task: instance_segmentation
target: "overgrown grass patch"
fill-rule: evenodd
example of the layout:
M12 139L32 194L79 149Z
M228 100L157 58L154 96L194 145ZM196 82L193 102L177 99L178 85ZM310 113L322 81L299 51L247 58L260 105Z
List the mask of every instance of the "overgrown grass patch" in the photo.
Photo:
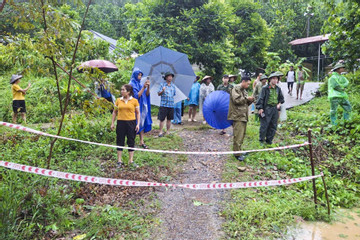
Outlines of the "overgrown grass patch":
M297 144L308 140L307 134L308 129L312 129L312 135L314 158L316 165L316 174L320 173L319 167L324 172L327 185L331 208L334 210L339 207L349 208L359 206L359 181L360 173L358 166L360 152L358 147L360 136L356 126L359 122L359 115L357 111L353 111L353 117L351 121L340 121L336 127L330 125L329 110L329 104L326 97L319 97L306 104L287 111L288 118L286 122L279 123L279 127L273 145L269 147ZM262 188L233 190L231 194L233 202L226 203L223 215L226 220L224 228L228 238L235 239L243 238L248 239L280 238L284 237L288 226L294 224L299 217L306 220L330 221L332 219L327 216L325 193L321 179L317 179L316 184L319 204L316 211L313 201L312 181L302 182L287 186ZM227 163L223 176L226 181L241 181L274 180L286 178L293 178L311 175L311 170L309 154L309 147L305 147L278 151L261 152L248 154L245 163L240 163L233 159ZM256 123L252 117L248 124L247 133L244 144L244 150L263 148L258 142L259 123ZM239 173L237 166L247 166L247 172Z
M86 238L107 239L113 238L140 239L148 238L150 226L155 221L154 216L157 206L150 206L142 199L151 198L152 188L132 188L104 186L57 179L1 168L0 183L1 239L26 239L69 237L86 234ZM168 181L175 172L175 166L180 162L187 160L185 156L151 153L136 151L134 160L141 166L139 170L128 168L122 171L116 170L116 148L110 148L102 147L64 140L57 140L50 168L59 171L89 175L116 178L126 178L132 180L147 180L139 177L149 178L155 181ZM46 168L49 148L52 139L17 130L0 127L2 160ZM66 118L63 130L61 135L84 140L105 143L115 145L116 133L110 129L111 114L101 116L74 115ZM145 140L151 148L164 149L175 149L182 150L182 139L174 134L161 138L147 134ZM56 128L49 128L43 129L40 124L30 127L56 135ZM110 201L107 196L120 198L122 201ZM124 149L123 160L127 162L128 152Z

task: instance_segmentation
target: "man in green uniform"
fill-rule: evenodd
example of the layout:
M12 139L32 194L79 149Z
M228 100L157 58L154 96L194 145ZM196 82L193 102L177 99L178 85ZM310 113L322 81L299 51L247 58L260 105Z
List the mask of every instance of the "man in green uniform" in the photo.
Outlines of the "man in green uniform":
M328 80L328 97L330 101L330 115L331 123L336 126L337 114L337 109L339 105L344 109L344 119L347 120L350 118L351 109L351 105L348 99L348 95L345 92L345 88L349 85L349 81L347 80L345 76L341 75L341 73L345 71L345 65L341 63L337 63L333 69L333 71L332 75Z
M259 140L262 145L265 142L269 144L272 144L273 139L275 135L277 127L277 123L279 115L278 112L281 106L284 102L284 98L282 93L281 88L276 85L279 79L277 74L274 73L269 76L269 84L268 84L262 88L261 92L256 104L256 108L258 111L260 118L260 127Z
M251 83L250 77L241 77L241 83L235 86L230 92L230 98L228 116L228 120L233 120L233 151L241 151L241 147L245 136L247 123L248 122L249 106L254 100L254 97L248 95L247 90ZM237 154L233 154L238 160L243 161L246 155Z

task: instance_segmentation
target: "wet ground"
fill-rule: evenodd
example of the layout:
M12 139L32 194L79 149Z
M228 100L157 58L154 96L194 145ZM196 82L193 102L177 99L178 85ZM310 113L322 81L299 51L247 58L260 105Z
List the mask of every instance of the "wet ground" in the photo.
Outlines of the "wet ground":
M219 215L222 207L221 203L228 195L229 191L215 190L161 189L156 189L157 196L161 204L161 209L157 217L161 224L156 232L153 233L152 239L220 239L225 236L221 230L223 220ZM189 155L187 163L182 166L182 171L177 178L170 181L176 183L210 183L221 182L222 169L229 156L205 156ZM213 149L224 151L230 150L230 144L231 137L228 135L219 136L219 130L203 130L193 131L183 130L177 133L183 138L185 148L189 151L207 151ZM227 129L228 133L232 130Z
M309 82L305 83L302 99L300 101L300 95L298 100L297 98L296 100L296 82L294 85L293 92L292 90L292 95L288 94L287 82L281 82L281 87L285 100L285 104L284 102L286 109L287 109L303 104L311 100L314 96L317 90L319 89L321 82Z
M341 209L336 213L340 219L339 221L330 224L322 222L304 222L300 224L298 228L290 230L290 234L288 235L287 239L305 240L331 240L344 239L353 240L360 239L360 209L353 209L347 210Z

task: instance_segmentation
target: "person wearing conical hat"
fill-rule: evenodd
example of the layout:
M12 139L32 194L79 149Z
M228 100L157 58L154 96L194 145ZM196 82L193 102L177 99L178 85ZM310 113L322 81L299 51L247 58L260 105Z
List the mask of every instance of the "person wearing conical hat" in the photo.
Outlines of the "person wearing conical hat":
M234 86L236 85L235 82L238 76L236 75L229 75L229 84L230 84Z
M263 87L256 103L256 110L257 108L260 117L260 121L259 140L261 144L267 143L268 144L272 144L273 139L275 135L277 128L277 123L279 115L278 112L281 106L285 101L282 93L281 88L276 85L279 79L279 78L275 72L268 77L268 84Z
M212 83L213 78L210 76L206 76L202 79L202 83L200 86L200 110L202 114L202 109L205 99L209 94L215 90L215 88L213 84ZM204 118L203 120L203 124L206 124L206 122Z
M10 84L12 84L11 88L13 97L13 105L12 103L13 111L13 116L12 120L14 124L15 123L17 122L17 117L18 113L20 113L24 122L25 125L26 123L26 115L25 96L26 92L27 92L31 85L29 82L27 88L23 89L21 89L19 85L20 81L23 76L21 75L12 75L10 82Z
M277 71L276 70L275 75L278 76L278 85L280 83L282 78L284 75L281 71Z
M344 114L343 116L345 120L349 120L352 108L350 102L349 102L347 93L345 91L349 84L349 82L344 75L341 74L345 71L345 66L343 63L339 63L334 66L332 75L328 80L328 97L330 101L330 117L332 125L336 125L337 115L337 111L339 104L344 110Z

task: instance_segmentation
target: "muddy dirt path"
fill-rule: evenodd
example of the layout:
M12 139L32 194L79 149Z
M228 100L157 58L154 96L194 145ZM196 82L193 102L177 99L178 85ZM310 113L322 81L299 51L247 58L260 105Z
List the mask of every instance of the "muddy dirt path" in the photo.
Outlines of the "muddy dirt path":
M220 228L223 222L220 213L222 207L221 203L223 199L227 198L228 192L220 190L203 190L171 189L157 189L157 195L161 205L161 209L157 217L160 221L159 229L154 232L151 239L221 239L224 235ZM170 182L181 183L202 183L206 182L210 183L221 182L221 175L223 167L229 156L203 156L189 155L188 160L182 167L182 172L178 175L177 179L174 179ZM208 129L196 131L181 130L177 134L183 138L184 146L187 151L207 151L211 149L216 149L223 151L230 151L231 137L228 135L219 136L219 130ZM227 129L228 134L233 130Z

